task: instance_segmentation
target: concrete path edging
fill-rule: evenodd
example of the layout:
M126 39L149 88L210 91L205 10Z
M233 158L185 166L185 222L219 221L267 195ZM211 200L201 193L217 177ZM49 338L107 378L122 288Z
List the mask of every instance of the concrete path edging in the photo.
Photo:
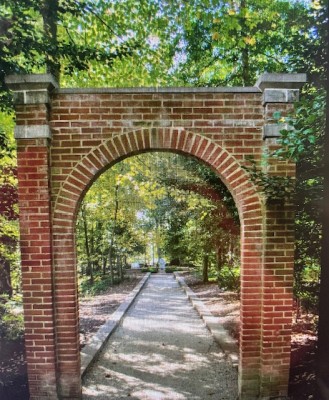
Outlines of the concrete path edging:
M206 326L212 334L215 340L219 345L224 352L227 357L235 367L238 367L239 361L239 351L238 346L236 342L223 327L219 320L219 318L214 316L204 303L198 297L188 286L185 281L184 278L175 273L173 274L180 285L184 290L188 298L200 316L203 320Z
M100 352L111 335L119 325L123 318L135 299L142 289L147 281L151 273L149 271L140 281L120 305L115 312L111 315L106 323L100 327L89 343L85 346L83 348L80 353L81 361L81 369L80 367L81 377L83 377L88 369L92 364L95 358Z

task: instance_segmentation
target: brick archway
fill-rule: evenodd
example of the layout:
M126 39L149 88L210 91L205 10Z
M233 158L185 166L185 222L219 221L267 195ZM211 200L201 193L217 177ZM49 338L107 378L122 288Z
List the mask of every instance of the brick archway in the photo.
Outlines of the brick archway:
M267 204L251 182L247 173L242 168L251 154L260 161L263 152L276 148L275 138L280 128L272 119L274 111L286 112L298 94L298 87L305 77L298 75L279 76L263 75L256 88L216 88L97 90L60 90L50 75L10 77L6 81L13 90L16 106L17 125L15 131L18 147L18 167L23 287L28 368L31 399L79 399L81 395L78 319L77 278L74 233L75 215L85 192L91 184L105 169L124 158L145 151L172 151L196 157L217 172L232 193L239 211L241 223L241 324L239 374L239 391L241 399L267 398L286 394L289 375L293 265L293 210L290 204ZM275 160L267 166L268 172L285 176L294 174L294 165Z

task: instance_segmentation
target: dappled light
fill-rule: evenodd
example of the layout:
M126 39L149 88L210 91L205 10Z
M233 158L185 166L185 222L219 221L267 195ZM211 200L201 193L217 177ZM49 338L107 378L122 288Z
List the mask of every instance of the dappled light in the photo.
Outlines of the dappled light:
M0 0L0 400L81 399L81 348L92 341L91 336L105 321L111 325L125 303L123 293L136 294L130 272L147 279L148 273L164 275L180 270L195 289L195 308L204 301L208 318L240 340L238 396L240 400L259 398L284 398L289 391L292 400L321 400L315 385L329 397L329 257L329 213L326 208L329 203L329 123L325 113L328 106L328 0L199 0L183 1L161 0ZM98 370L103 382L88 385L90 399L115 398L193 400L192 390L201 398L226 398L226 388L213 387L222 370L213 377L203 375L213 361L220 369L225 363L212 352L195 351L182 338L195 341L199 334L189 323L179 297L159 286L157 293L149 293L148 301L156 303L157 296L169 292L161 310L165 319L141 302L126 333L125 354L118 347L116 369L107 364ZM152 325L168 336L171 322L179 343L161 340L151 332ZM145 331L158 348L145 338L137 339ZM151 320L144 324L143 315L149 311ZM126 391L113 383L120 381L127 387ZM138 352L127 346L135 342ZM159 377L152 375L151 364Z
M25 319L26 342L29 366L29 387L32 398L38 398L41 390L50 397L59 391L65 397L79 397L81 388L80 367L89 358L79 356L79 320L78 295L95 294L122 281L128 266L128 258L138 254L144 258L132 262L131 266L145 272L163 274L179 268L201 271L203 282L219 279L223 289L240 290L241 310L239 397L283 395L287 394L287 377L290 361L293 279L294 217L292 199L268 184L274 179L277 188L295 175L295 166L291 160L284 161L273 156L278 147L279 126L273 126L272 111L278 109L285 114L292 109L300 88L306 79L304 74L265 74L261 75L254 87L145 89L62 90L51 75L41 76L9 77L7 83L15 91L17 125L15 129L18 147L18 170L21 177L20 217L23 222L22 260L24 307L29 312ZM125 181L121 170L109 186L114 190L113 196L103 195L111 207L100 207L96 213L97 196L88 200L88 189L102 180L105 171L114 167L124 168L123 159L148 152L160 151L178 153L199 160L214 173L232 195L239 214L241 235L241 247L236 234L234 241L225 217L221 223L216 219L221 213L221 201L213 204L204 196L196 203L197 187L174 198L168 186L156 190L147 212L134 208L136 196L144 189L145 196L159 187L149 180L134 193L133 201L126 204L120 197ZM223 329L207 311L205 316L218 336L223 335ZM30 124L36 114L44 123L41 128ZM137 220L146 222L137 232L131 230ZM26 113L19 112L31 104L37 104ZM165 191L171 196L170 200L159 198ZM134 179L125 182L135 191ZM122 215L130 217L129 223L122 223ZM285 103L278 102L282 95L288 95ZM205 189L210 198L212 184ZM122 314L122 308L115 313L117 318ZM78 272L81 278L77 293ZM91 347L100 342L96 337ZM169 328L162 325L164 335ZM49 321L42 326L40 319ZM268 156L263 160L264 148ZM37 99L45 103L32 103ZM44 91L40 97L40 86Z
M145 400L198 399L212 399L231 400L237 396L237 371L230 365L225 356L197 315L172 276L162 274L157 276L152 276L150 282L127 314L123 323L110 339L102 354L84 380L83 399L90 400L98 397L109 398L128 398Z
M88 280L101 288L101 280L109 276L108 282L120 281L123 277L123 268L134 265L145 268L159 266L159 260L164 259L167 265L175 267L193 265L200 271L203 269L204 279L219 276L224 266L237 273L236 280L238 286L239 252L239 221L237 209L231 194L217 174L208 167L194 158L168 152L151 152L128 158L116 164L97 179L84 197L76 223L78 259L78 268L81 281L81 294L87 290Z

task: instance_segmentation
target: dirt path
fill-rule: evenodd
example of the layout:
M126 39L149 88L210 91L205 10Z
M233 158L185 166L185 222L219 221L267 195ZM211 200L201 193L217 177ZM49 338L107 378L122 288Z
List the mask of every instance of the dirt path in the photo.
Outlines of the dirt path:
M314 324L309 322L309 316L304 315L298 324L294 324L294 332L292 338L292 363L290 381L290 390L291 400L322 400L316 389L315 365L316 361L316 335L314 329ZM0 337L0 400L26 400L28 397L26 367L23 340L9 342ZM133 274L130 281L109 289L107 293L99 296L81 299L80 306L80 327L81 333L80 338L82 347L100 326L117 307L142 277L142 275ZM239 300L237 295L232 292L222 292L216 283L204 285L197 279L190 275L184 277L191 288L205 303L214 315L221 317L224 325L238 341L239 330Z
M85 377L83 387L83 400L99 399L170 400L234 400L237 396L237 371L226 358L186 297L184 292L172 274L159 274L151 276L125 317L122 323L110 338L104 349Z
M79 303L80 313L80 343L82 348L89 340L98 329L117 308L125 298L143 277L143 274L133 272L129 274L129 278L122 283L109 288L104 294L91 297L81 298ZM0 400L27 400L29 397L28 391L27 372L24 350L24 340L8 341L0 337Z
M289 384L289 392L290 400L321 400L322 398L318 391L316 383L316 363L317 337L315 329L314 315L302 314L297 322L294 317L291 347L291 364ZM239 329L240 303L238 293L227 291L222 291L219 287L217 283L211 283L203 284L200 279L195 278L192 274L182 274L187 284L209 308L213 315L219 317L223 325L234 338L239 342Z
M85 297L80 299L79 306L80 328L80 346L83 347L91 338L98 328L106 322L109 316L113 313L142 278L144 274L132 271L128 276L128 279L117 285L109 287L107 291L100 295Z

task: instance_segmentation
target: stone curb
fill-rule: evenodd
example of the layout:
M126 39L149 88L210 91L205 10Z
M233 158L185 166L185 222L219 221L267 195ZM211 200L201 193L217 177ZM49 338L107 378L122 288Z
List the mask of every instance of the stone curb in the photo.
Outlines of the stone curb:
M151 273L147 273L135 287L120 305L114 313L112 314L107 322L99 328L99 329L88 344L82 349L80 353L81 361L81 369L80 367L81 377L84 376L88 369L92 364L95 358L100 352L106 343L110 336L115 330L118 326L122 320L125 314L128 310L139 293L144 286L148 279Z
M231 362L234 367L238 367L239 361L239 353L238 346L235 340L229 335L227 331L223 328L219 318L212 315L211 311L207 307L198 297L188 286L183 278L174 273L174 275L179 284L184 290L188 298L198 313L213 336L215 340L219 345L224 352L227 357Z

